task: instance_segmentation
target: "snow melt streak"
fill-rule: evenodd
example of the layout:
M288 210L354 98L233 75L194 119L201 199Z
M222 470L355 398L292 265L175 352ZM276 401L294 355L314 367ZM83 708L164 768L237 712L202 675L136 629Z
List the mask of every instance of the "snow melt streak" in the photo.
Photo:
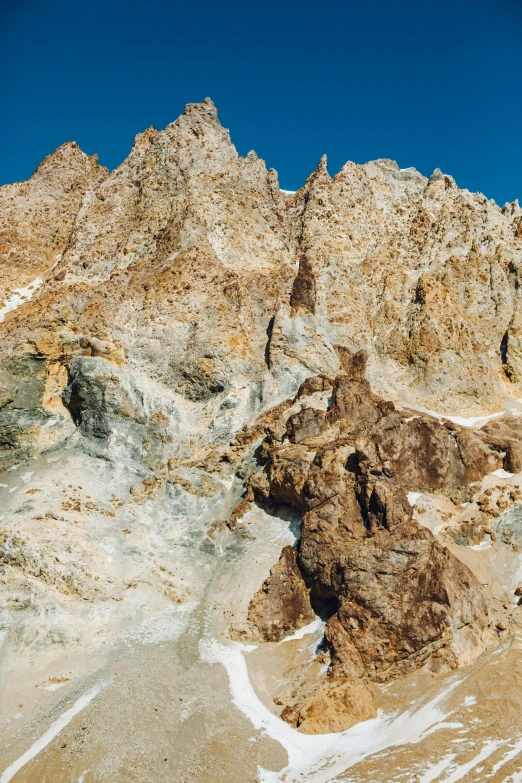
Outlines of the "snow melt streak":
M45 734L41 737L17 760L10 765L0 776L0 783L9 783L16 773L46 747L80 711L87 707L90 703L108 683L103 683L96 686L79 698L72 707L68 710L56 721L51 725Z
M271 712L258 698L250 682L244 654L255 648L235 643L224 645L213 639L205 639L200 642L200 653L203 660L209 663L220 663L225 666L229 679L229 685L234 705L244 713L256 729L265 731L273 739L281 744L288 753L288 765L278 773L259 768L259 783L295 783L305 780L309 783L325 783L371 755L390 747L419 742L427 732L431 733L442 727L447 716L437 705L459 684L458 679L428 703L416 710L411 710L394 717L381 716L358 724L345 732L319 735L304 735L291 727Z

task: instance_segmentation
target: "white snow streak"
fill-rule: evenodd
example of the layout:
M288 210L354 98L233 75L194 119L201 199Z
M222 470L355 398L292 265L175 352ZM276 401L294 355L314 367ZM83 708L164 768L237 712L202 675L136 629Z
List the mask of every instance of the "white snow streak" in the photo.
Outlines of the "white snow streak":
M458 766L449 776L445 777L441 783L456 783L461 780L476 766L482 761L492 755L503 743L492 740L488 740L477 755L467 763Z
M473 417L467 417L456 414L442 414L435 411L408 404L405 404L405 407L415 410L433 417L439 420L445 419L460 426L471 427L481 426L491 420L499 417L505 415L505 411L500 411L483 416ZM410 417L410 420L416 417Z
M43 281L43 277L39 276L24 288L15 289L15 291L0 310L0 323L3 322L7 313L13 311L30 300L36 291L41 285Z
M423 777L419 779L418 783L432 783L441 773L445 771L454 759L456 754L450 754L442 759L435 765L427 770L423 776Z
M290 641L302 639L304 636L315 633L323 633L325 622L320 619L321 618L317 618L309 624L301 628L291 635L284 638L279 644L281 644Z
M493 777L500 768L510 761L518 756L522 751L522 738L520 738L514 745L510 746L511 749L494 765L491 771L487 776L488 778Z
M42 686L44 690L50 691L54 691L66 685L68 681L62 681L64 682L52 683L47 686Z
M502 478L509 478L513 477L514 474L507 471L501 468L496 470L492 472L492 475Z
M235 643L224 645L212 638L200 641L200 653L203 660L209 663L222 663L228 672L230 691L234 705L241 710L258 730L263 730L273 739L281 744L288 753L288 764L280 773L259 768L258 773L260 783L292 783L306 779L307 783L326 783L367 757L390 747L420 742L428 731L432 732L440 728L449 713L444 713L438 706L459 683L458 679L428 703L417 709L412 709L401 714L387 717L380 715L374 719L360 723L345 732L319 735L305 735L294 729L271 712L257 696L250 682L244 654L254 648Z
M478 544L470 546L470 549L474 550L479 551L492 548L492 543L491 538L484 540Z
M108 683L102 683L97 685L78 699L72 707L68 710L50 726L48 730L17 760L10 765L0 776L0 783L8 783L20 769L30 761L46 747L70 722L78 713L87 707L90 703Z
M454 423L466 427L472 427L481 426L491 420L504 415L506 411L501 411L489 415L477 417L465 417L457 415L453 416L448 415L446 416L440 416L440 418L445 418Z

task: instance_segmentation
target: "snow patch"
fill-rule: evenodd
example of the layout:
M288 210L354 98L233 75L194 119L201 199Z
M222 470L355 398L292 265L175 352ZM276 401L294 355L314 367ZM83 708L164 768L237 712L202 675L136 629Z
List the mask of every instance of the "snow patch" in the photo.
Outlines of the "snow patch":
M522 736L514 745L510 746L511 749L495 764L491 770L491 773L486 777L493 777L500 768L510 761L518 756L522 751Z
M477 417L465 417L457 415L452 416L448 415L444 416L436 416L439 418L445 418L454 423L466 427L473 427L480 426L493 419L503 416L506 411L501 411L489 415Z
M488 739L485 743L479 753L467 763L460 765L448 776L443 779L442 783L456 783L461 780L475 767L482 761L486 759L490 756L500 747L505 743Z
M423 776L423 777L419 779L418 783L432 783L441 773L445 771L454 759L456 754L450 754L442 759L435 765L427 770Z
M30 301L36 291L41 285L43 281L43 277L39 276L24 288L15 289L15 291L0 310L0 323L4 321L6 314L15 310L23 304Z
M418 492L409 492L407 495L408 501L412 507L415 506L416 503L422 495L424 493Z
M427 732L431 733L443 727L445 718L451 713L446 713L438 706L457 686L461 680L455 680L431 701L417 709L413 708L399 715L385 716L381 714L376 718L358 724L345 732L319 735L304 735L276 716L259 699L250 683L245 654L250 648L238 643L224 645L214 639L208 638L200 640L200 653L202 660L208 663L220 663L225 666L229 679L229 685L233 703L252 723L256 729L265 731L269 736L284 747L288 755L288 765L279 772L258 768L259 783L295 783L306 779L307 783L326 783L364 759L389 747L420 742Z
M470 546L470 549L477 551L479 551L492 548L492 543L491 539L486 539L479 543L480 544Z
M307 625L302 627L291 635L284 638L279 644L291 641L296 640L302 639L304 636L317 633L323 635L325 624L319 617Z
M43 750L70 722L78 713L87 707L90 703L109 683L105 682L97 685L79 698L72 707L68 710L50 726L48 730L18 759L9 766L0 776L0 783L8 783L20 769L24 766Z
M432 410L419 407L409 404L405 404L405 407L416 410L439 420L445 419L455 424L466 427L472 427L481 426L491 420L505 415L505 411L501 411L483 416L473 417L467 417L457 414L443 414ZM416 417L410 417L410 420Z
M43 690L44 689L48 691L54 691L62 687L67 684L67 681L62 681L64 682L53 683L47 686L43 686Z
M502 478L509 478L513 477L514 474L507 471L501 468L494 471L493 471L491 475Z

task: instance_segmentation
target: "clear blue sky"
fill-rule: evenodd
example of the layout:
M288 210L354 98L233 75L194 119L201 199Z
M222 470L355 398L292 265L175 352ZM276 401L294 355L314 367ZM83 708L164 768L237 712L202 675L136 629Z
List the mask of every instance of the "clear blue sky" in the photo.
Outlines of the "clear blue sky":
M278 171L282 188L298 189L326 152L332 175L349 159L359 163L380 157L396 159L401 167L414 166L428 176L436 166L455 177L459 186L481 191L501 204L522 196L522 0L314 0L265 0L261 2L187 0L0 0L0 73L2 117L0 136L0 183L26 179L44 156L66 141L75 139L86 153L99 153L100 162L112 169L128 155L135 134L149 126L164 127L181 113L185 104L211 96L241 155L253 149Z

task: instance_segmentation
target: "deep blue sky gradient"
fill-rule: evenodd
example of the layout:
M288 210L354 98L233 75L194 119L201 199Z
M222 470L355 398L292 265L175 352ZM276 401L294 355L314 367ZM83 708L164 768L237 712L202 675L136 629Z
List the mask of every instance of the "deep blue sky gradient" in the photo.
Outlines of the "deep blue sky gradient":
M453 175L461 187L481 191L501 204L522 197L522 0L315 0L268 0L248 3L235 0L170 0L0 0L0 184L28 178L43 157L66 141L75 139L86 153L99 153L100 162L112 169L128 155L135 134L149 126L164 127L181 113L185 104L211 96L241 155L253 149L278 171L282 188L298 189L326 152L331 174L335 174L347 159L360 163L380 157L396 159L401 167L414 166L428 177L436 166Z

